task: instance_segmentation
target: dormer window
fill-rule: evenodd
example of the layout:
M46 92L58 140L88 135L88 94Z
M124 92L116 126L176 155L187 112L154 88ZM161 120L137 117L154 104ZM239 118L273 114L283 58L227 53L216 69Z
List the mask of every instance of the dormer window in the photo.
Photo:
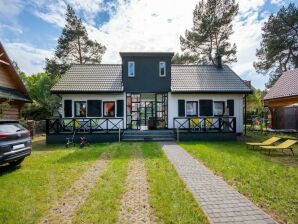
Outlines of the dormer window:
M160 77L165 77L166 75L166 62L160 62L159 65L159 73Z
M135 77L135 62L133 61L129 61L128 64L128 77Z

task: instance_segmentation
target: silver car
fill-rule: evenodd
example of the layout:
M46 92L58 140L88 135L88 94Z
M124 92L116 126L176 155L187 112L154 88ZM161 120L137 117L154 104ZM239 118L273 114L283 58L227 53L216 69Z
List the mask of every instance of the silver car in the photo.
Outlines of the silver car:
M14 166L18 165L23 162L24 158L31 154L32 147L32 143L29 131L16 121L0 121L0 165L8 163Z

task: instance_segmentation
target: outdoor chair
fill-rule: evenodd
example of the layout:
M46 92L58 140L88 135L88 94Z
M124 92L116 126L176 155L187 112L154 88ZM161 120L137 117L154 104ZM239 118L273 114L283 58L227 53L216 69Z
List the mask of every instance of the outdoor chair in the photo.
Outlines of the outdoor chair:
M292 146L298 142L297 140L286 140L286 141L278 145L274 146L261 146L262 150L263 149L269 150L269 156L272 150L282 150L283 153L283 150L288 149L292 152L292 153L294 157L294 154Z
M279 140L281 139L277 137L270 137L272 138L265 140L267 141L259 142L253 142L255 143L249 142L245 144L248 146L252 146L252 148L253 150L255 146L269 146L278 141Z
M191 118L190 121L190 128L194 131L197 129L201 129L200 123L200 119L198 118Z

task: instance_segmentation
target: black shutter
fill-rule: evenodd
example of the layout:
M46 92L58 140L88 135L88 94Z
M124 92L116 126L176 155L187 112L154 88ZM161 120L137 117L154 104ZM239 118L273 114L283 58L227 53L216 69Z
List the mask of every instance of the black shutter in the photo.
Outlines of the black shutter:
M72 100L64 100L64 117L72 117Z
M117 117L123 117L124 115L124 101L122 100L117 100Z
M229 109L229 116L234 116L234 100L227 100L227 106Z
M213 116L213 101L211 100L199 100L199 106L200 112L200 116Z
M99 117L103 116L101 114L101 100L88 100L87 103L87 116L90 117Z
M181 117L185 117L185 100L178 100L178 116Z

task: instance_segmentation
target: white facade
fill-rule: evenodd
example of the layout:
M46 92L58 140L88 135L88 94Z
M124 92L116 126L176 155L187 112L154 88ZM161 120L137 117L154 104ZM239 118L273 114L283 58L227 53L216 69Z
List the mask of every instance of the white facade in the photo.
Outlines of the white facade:
M199 100L203 100L224 101L226 105L228 100L234 100L234 117L236 117L236 133L243 133L243 100L244 94L227 94L223 93L213 94L190 94L172 93L168 92L168 128L173 128L173 119L178 117L178 100L185 100L185 102L190 101L197 101L199 106ZM115 101L115 111L117 111L117 107L116 100L124 100L124 106L123 110L124 114L123 119L124 117L124 127L120 127L125 129L126 125L126 92L123 93L113 93L91 94L61 94L62 98L62 115L64 118L64 100L72 100L72 117L74 117L74 102L77 101L100 100L103 102L107 101ZM200 114L200 109L198 105L198 114ZM115 115L114 119L118 118L116 113ZM100 109L103 111L103 108Z
M178 117L178 100L185 100L185 102L190 101L195 101L199 102L199 100L205 100L222 101L227 102L227 100L234 100L234 117L236 117L236 132L238 133L242 133L243 131L243 99L244 95L242 94L226 94L222 93L218 94L189 94L173 93L169 93L168 96L168 108L169 106L168 115L168 128L173 128L173 119L177 117ZM198 105L198 114L200 114L200 109Z
M83 94L61 94L62 98L62 115L64 118L64 101L67 100L72 100L72 116L73 118L75 113L74 110L75 110L74 103L76 101L86 101L87 103L87 100L100 100L103 102L115 101L116 102L118 100L124 100L124 105L126 105L126 93L113 93L93 94L85 94L81 93ZM125 120L126 115L126 111L124 108L124 117L120 117L123 118L124 118L124 127L121 126L120 128L125 128L126 126L126 118ZM117 111L117 104L115 104L115 111ZM116 113L114 118L118 118ZM103 111L103 103L102 106L101 111ZM88 106L87 108L87 115L88 113ZM91 118L87 116L86 118ZM117 123L117 120L114 121Z

